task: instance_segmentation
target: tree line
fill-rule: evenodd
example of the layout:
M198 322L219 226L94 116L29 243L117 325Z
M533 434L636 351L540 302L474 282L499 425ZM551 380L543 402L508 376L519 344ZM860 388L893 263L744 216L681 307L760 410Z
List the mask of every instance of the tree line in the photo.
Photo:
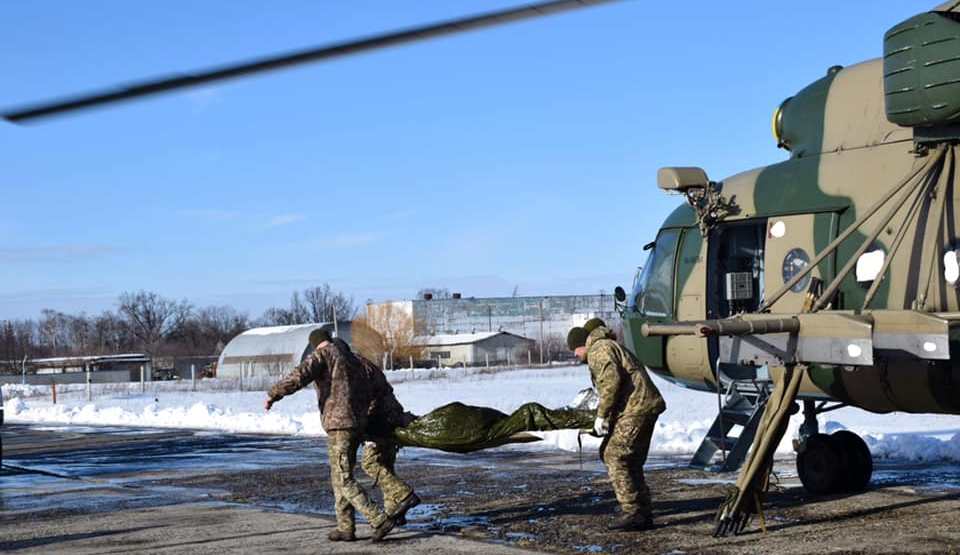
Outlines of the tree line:
M51 309L43 309L38 318L0 320L0 365L11 371L17 369L23 360L51 357L112 354L140 352L155 356L217 355L234 336L250 328L259 326L292 325L330 321L335 313L338 320L353 320L358 311L353 298L331 289L328 283L292 293L289 305L268 308L259 318L253 319L247 313L227 305L198 307L187 300L169 298L152 291L123 292L117 299L116 308L96 314L69 314Z

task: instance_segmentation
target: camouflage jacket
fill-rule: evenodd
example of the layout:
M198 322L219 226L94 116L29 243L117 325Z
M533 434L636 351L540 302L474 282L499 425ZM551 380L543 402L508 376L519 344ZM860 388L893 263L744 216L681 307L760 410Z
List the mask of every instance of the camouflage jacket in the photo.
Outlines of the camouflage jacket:
M372 393L366 370L357 358L341 343L329 342L307 356L292 372L271 388L268 395L271 400L276 401L305 387L311 383L315 385L322 418L321 422L325 431L350 429L362 431L366 429L368 416L372 402Z
M390 437L394 428L405 425L404 409L394 394L393 390L384 373L376 364L358 353L354 354L364 371L365 378L369 386L371 394L371 401L368 411L367 435L377 437ZM338 338L333 341L343 341Z
M590 334L586 342L588 363L593 383L599 395L598 417L609 419L662 413L666 407L663 398L644 367L632 354L611 338L612 334L606 327L599 327Z

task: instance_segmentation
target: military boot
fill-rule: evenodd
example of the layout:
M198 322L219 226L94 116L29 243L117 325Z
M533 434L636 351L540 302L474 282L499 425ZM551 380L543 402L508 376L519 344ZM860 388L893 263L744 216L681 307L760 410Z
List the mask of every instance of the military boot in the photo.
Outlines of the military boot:
M328 539L333 542L337 542L342 541L349 542L357 540L353 531L343 531L339 529L333 529L328 535Z
M421 503L421 499L412 491L408 496L404 498L391 514L398 526L403 526L407 523L406 516L407 512Z
M618 531L638 531L647 530L653 528L653 521L652 516L642 514L638 512L626 513L607 526L607 530Z
M374 529L371 539L372 542L376 543L382 541L385 536L395 527L396 523L395 518L388 516L379 526Z

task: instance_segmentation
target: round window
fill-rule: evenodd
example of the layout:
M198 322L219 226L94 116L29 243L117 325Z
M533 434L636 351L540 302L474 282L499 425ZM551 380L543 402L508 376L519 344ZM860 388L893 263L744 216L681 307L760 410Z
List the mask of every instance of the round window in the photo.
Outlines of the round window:
M785 255L782 266L782 277L785 283L802 271L809 265L810 259L807 253L801 248L796 248L791 250ZM794 292L801 293L807 288L810 281L810 274L807 274L804 278L798 281L790 290Z

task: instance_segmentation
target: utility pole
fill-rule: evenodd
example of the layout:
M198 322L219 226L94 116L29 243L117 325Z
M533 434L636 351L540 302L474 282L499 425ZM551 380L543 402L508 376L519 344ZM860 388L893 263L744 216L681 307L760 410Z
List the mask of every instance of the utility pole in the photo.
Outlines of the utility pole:
M332 308L332 312L334 332L334 337L339 337L338 328L337 315L336 310L336 306L334 305L330 308Z
M540 364L543 365L544 363L544 321L543 304L543 300L541 297L539 304L540 328L539 354L540 360Z

